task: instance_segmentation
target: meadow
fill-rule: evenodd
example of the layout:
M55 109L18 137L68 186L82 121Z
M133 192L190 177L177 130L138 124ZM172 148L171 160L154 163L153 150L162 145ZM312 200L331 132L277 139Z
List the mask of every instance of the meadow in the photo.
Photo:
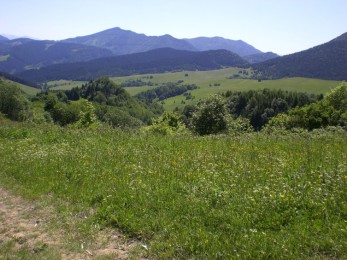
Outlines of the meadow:
M345 258L347 250L346 238L347 186L347 140L345 132L319 130L311 132L271 134L260 133L198 137L190 135L162 136L135 131L124 131L101 127L95 130L63 128L52 125L4 124L0 129L0 184L19 193L28 198L39 199L48 196L58 203L67 204L66 210L85 216L86 225L95 232L95 227L113 227L141 241L146 249L146 256L159 259L172 258L208 259L223 258L285 258L296 259L319 258Z
M160 84L168 82L174 82L183 81L183 84L195 84L200 88L190 92L192 93L193 99L188 99L182 95L166 99L163 103L165 110L172 111L177 107L182 108L186 105L191 104L195 104L201 99L206 98L212 94L223 93L229 90L234 91L244 91L262 89L267 88L272 90L275 89L280 89L289 91L304 92L315 94L324 94L328 92L339 84L339 81L313 79L309 78L287 78L276 80L263 80L259 82L258 80L251 79L246 75L240 74L238 73L244 69L236 68L228 68L224 69L211 71L186 71L170 73L153 74L111 78L115 82L120 84L129 80L136 80L149 81L155 84ZM144 86L140 87L126 87L126 89L131 95L135 95L143 91L157 87L155 86ZM250 74L251 72L248 68L247 73ZM234 77L238 74L240 78Z
M177 107L182 109L186 104L195 105L202 99L206 98L213 94L222 93L229 91L243 91L263 89L266 88L271 90L276 89L298 92L305 92L315 94L324 94L330 91L340 83L339 81L314 79L310 78L286 78L275 80L262 80L260 81L249 78L251 74L251 69L246 70L234 67L219 70L205 71L188 71L172 72L156 74L151 74L135 75L124 77L112 77L111 80L118 84L124 83L130 80L140 80L146 82L151 82L153 86L143 86L125 87L128 93L133 96L147 90L153 89L165 83L182 81L182 84L196 84L199 88L195 90L191 91L192 98L187 99L187 96L181 95L166 99L162 103L165 110L172 111ZM86 82L80 81L73 81L61 80L48 82L47 85L53 90L68 90L74 87L79 87ZM246 71L248 75L239 72Z

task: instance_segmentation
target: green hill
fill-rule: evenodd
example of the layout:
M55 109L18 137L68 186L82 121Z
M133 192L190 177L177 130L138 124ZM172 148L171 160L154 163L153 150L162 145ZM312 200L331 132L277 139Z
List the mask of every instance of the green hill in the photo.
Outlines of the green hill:
M256 64L252 66L258 73L258 77L263 78L303 77L333 80L347 80L347 32L329 42L304 51L281 57Z
M31 70L18 74L22 78L35 82L41 82L64 79L67 80L91 80L105 76L123 76L135 74L158 73L170 71L193 70L206 70L219 69L224 67L241 66L247 66L247 62L237 55L231 52L224 50L220 50L197 52L178 50L167 48L163 48L146 52L119 56L102 58L86 62L53 65L37 70Z

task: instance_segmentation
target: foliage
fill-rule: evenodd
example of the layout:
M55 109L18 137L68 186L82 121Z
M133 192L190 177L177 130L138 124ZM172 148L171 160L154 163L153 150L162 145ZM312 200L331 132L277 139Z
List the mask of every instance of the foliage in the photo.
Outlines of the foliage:
M154 119L152 125L144 128L144 132L149 132L157 134L165 135L184 134L188 134L188 131L184 124L180 119L180 115L175 113L167 112L165 111L161 117Z
M338 126L347 127L347 84L343 83L337 87L328 94L324 99L306 106L292 109L288 111L288 116L281 115L279 118L275 118L270 124L270 126L278 126L288 128L286 129L296 128L298 127L310 130L330 126Z
M86 100L85 100L82 105L82 109L80 112L79 119L75 124L74 126L78 128L92 128L97 126L97 119L95 113L95 109L92 103Z
M253 90L241 92L233 92L229 91L225 93L227 100L228 111L235 117L239 117L241 116L249 119L251 124L256 130L260 130L270 119L280 113L285 113L291 108L304 106L322 98L322 95L316 96L312 94L275 90L264 89L262 90Z
M205 135L222 133L227 131L228 124L227 119L227 111L225 105L225 100L220 95L215 95L201 102L197 105L197 109L194 113L192 117L192 124L194 131L200 135Z
M107 78L100 78L95 80L81 86L81 88L73 88L70 90L66 90L65 93L69 100L78 100L81 98L87 99L87 100L98 103L101 105L111 106L119 108L118 111L123 110L122 114L128 114L127 118L132 117L139 119L143 122L148 124L151 122L151 118L155 117L157 115L162 113L162 108L155 104L148 105L144 103L139 101L133 97L128 94L126 90Z
M8 118L12 120L23 121L30 119L32 116L32 112L30 107L30 103L20 88L15 85L3 80L0 77L0 113L5 114Z
M188 93L186 92L192 90L199 88L194 84L190 85L180 85L180 83L166 83L159 87L139 93L136 96L138 99L150 102L152 102L157 99L158 100L163 100L172 97L180 95L184 93Z
M109 226L114 227L131 237L138 238L148 249L148 257L162 259L250 259L265 258L280 259L284 257L292 259L329 258L344 259L346 252L346 172L347 140L345 131L320 131L271 135L260 133L229 136L225 135L200 137L183 135L167 136L135 133L101 128L93 130L62 128L51 125L35 126L20 125L16 127L8 126L0 127L0 184L32 198L52 197L50 201L63 201L68 214L83 216L92 231L96 232L95 226L102 228Z
M95 106L96 108L95 113L98 119L99 120L108 124L113 127L126 128L138 128L144 125L144 123L139 119L130 115L130 114L116 107L100 105L96 103L95 102Z
M241 117L234 119L231 117L229 117L228 120L228 133L231 134L237 134L246 133L250 133L254 131L254 129L250 123L249 119Z

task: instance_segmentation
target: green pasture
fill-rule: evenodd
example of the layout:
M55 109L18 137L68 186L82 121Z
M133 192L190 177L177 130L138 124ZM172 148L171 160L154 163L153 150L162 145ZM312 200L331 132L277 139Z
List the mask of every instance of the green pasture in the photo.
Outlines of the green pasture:
M69 214L84 217L85 227L90 226L90 233L94 235L98 228L112 227L141 242L149 259L282 259L345 259L347 250L346 239L346 203L347 139L345 133L320 131L313 133L272 134L258 133L235 136L219 136L197 137L188 135L176 136L162 136L132 131L125 132L104 128L89 130L62 128L51 125L34 126L19 125L0 127L0 184L8 189L14 189L24 196L39 199L49 195L52 202L65 204L66 212L56 214Z

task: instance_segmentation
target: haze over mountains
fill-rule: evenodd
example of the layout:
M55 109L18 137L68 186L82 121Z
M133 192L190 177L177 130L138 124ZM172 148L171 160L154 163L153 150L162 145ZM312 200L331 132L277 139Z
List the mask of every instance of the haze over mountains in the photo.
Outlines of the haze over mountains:
M177 39L169 35L157 36L148 36L127 30L123 30L117 27L90 35L73 38L60 41L41 41L24 38L10 40L5 37L0 37L0 70L12 74L18 74L26 70L33 69L37 69L55 64L68 63L87 61L104 57L117 56L145 52L151 50L163 48L170 48L178 50L197 51L214 50L223 49L228 50L240 56L251 55L262 55L262 52L250 45L242 41L236 41L225 39L220 37L208 38L204 37L192 39ZM259 56L257 61L265 59L261 56Z
M324 79L347 80L347 33L329 42L305 51L281 57L274 53L264 53L241 40L236 41L217 37L201 37L190 39L177 39L169 35L157 36L148 36L116 27L90 35L73 38L60 41L40 41L29 39L20 39L10 40L5 37L0 37L0 71L11 73L30 81L39 82L60 79L91 79L101 76L117 76L141 73L151 73L180 70L204 70L217 69L228 66L251 67L255 69L259 78L268 79L287 77L312 77Z

